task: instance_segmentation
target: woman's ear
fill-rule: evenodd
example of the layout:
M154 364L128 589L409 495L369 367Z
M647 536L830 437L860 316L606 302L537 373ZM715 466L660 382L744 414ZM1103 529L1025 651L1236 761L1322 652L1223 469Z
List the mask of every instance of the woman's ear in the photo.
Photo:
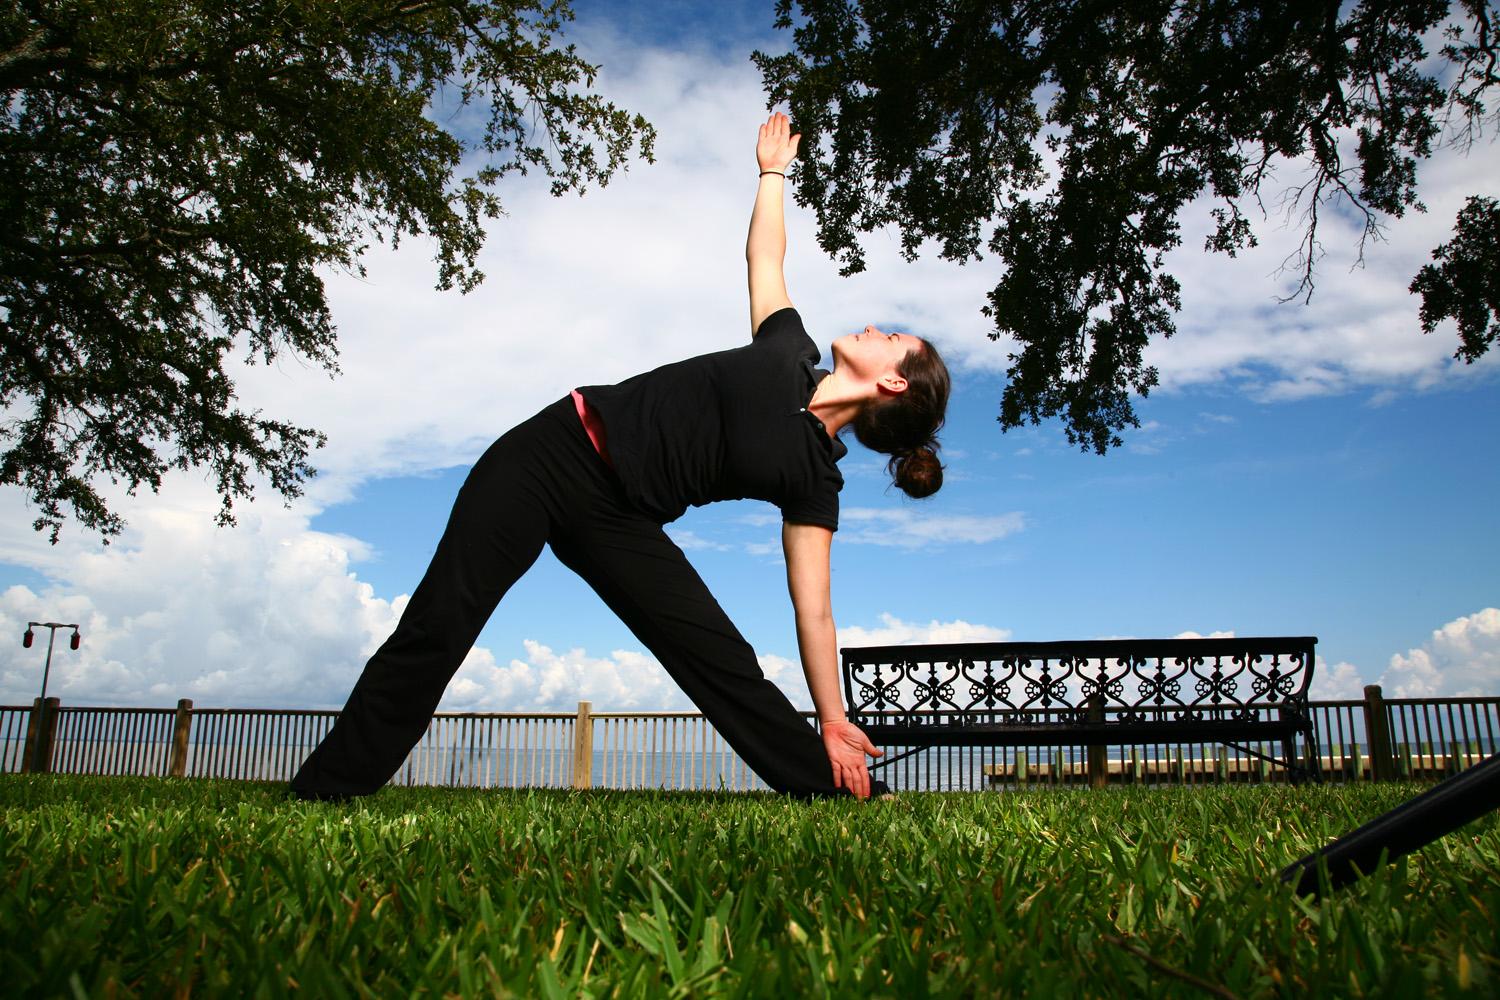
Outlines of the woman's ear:
M892 372L881 377L877 383L879 390L883 393L894 395L899 395L905 392L909 384L906 378L898 373Z

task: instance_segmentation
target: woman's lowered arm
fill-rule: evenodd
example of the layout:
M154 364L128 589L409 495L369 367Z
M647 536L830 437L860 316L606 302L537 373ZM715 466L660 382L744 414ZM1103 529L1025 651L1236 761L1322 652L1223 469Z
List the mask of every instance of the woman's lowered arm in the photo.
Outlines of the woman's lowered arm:
M870 780L865 761L866 754L881 756L884 752L874 747L860 728L847 721L842 702L837 669L837 640L831 609L830 580L830 557L832 530L819 526L785 523L782 534L789 589L793 605L800 658L820 723L825 750L828 755L835 787L847 788L861 799L870 795Z
M791 305L786 288L783 268L786 246L784 215L784 173L797 152L800 136L791 133L789 119L783 114L775 113L760 127L756 151L758 165L761 172L746 245L752 336L767 316Z

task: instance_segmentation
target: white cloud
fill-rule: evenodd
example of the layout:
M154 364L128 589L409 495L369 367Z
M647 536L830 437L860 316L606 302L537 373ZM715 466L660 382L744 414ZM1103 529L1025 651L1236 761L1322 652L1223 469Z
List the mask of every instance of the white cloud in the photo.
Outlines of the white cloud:
M525 656L500 665L486 650L476 650L459 670L439 707L439 711L573 711L579 701L591 701L594 711L697 711L656 659L642 652L615 649L607 656L593 656L581 648L558 652L533 640L524 641ZM1004 640L1010 637L1010 631L960 620L912 623L883 612L878 627L848 626L839 629L837 644L850 646ZM774 653L759 653L756 658L763 673L801 711L813 710L812 700L799 662Z
M924 643L938 643L1004 641L1011 637L1010 630L982 624L974 624L960 619L944 622L934 619L926 623L907 622L888 612L884 612L879 616L881 624L875 627L847 626L838 629L838 646L876 646Z
M616 649L606 657L590 656L585 649L572 649L561 653L529 638L523 642L526 656L500 665L486 649L470 655L451 682L440 705L439 711L574 711L579 701L591 701L595 711L666 710L691 709L691 705L656 660L642 652Z
M945 622L934 619L926 623L905 621L888 612L882 612L879 626L846 626L838 630L838 646L844 647L892 646L931 643L996 642L1008 640L1011 636L1010 630L982 624L971 623L960 619ZM903 675L894 685L898 703L909 704L916 698L916 681ZM867 681L873 674L856 670L856 677ZM868 693L855 691L854 698L869 697ZM884 679L888 684L891 679L888 673Z
M256 507L237 529L216 529L203 509L140 505L131 511L128 531L109 548L66 534L48 568L59 582L38 592L17 585L0 594L0 634L19 633L28 619L78 621L84 637L81 650L55 653L47 692L74 704L169 704L184 696L205 705L338 707L366 658L393 627L401 603L380 599L350 571L365 547L356 540L309 530L304 518L276 508ZM0 659L0 699L27 702L39 692L44 657L17 645Z
M841 542L910 548L957 544L982 544L999 540L1023 530L1026 521L1021 511L995 515L962 515L930 514L916 509L903 508L851 508L841 512L839 537Z
M1167 257L1167 268L1181 281L1183 308L1177 319L1178 334L1148 347L1147 360L1159 368L1163 390L1229 381L1256 400L1276 402L1361 389L1410 392L1493 377L1500 368L1500 357L1493 353L1471 367L1452 358L1458 342L1451 323L1424 337L1417 316L1420 299L1406 290L1419 268L1430 261L1430 251L1450 238L1455 215L1468 194L1500 195L1500 149L1485 141L1465 157L1445 148L1421 165L1421 199L1431 210L1388 221L1384 240L1367 245L1363 266L1357 266L1360 223L1350 212L1321 208L1318 237L1326 253L1319 263L1313 300L1275 301L1293 290L1297 275L1276 273L1302 236L1298 221L1286 226L1275 210L1267 220L1252 219L1261 244L1233 259L1203 252L1203 240L1211 229L1210 200L1202 198L1183 214L1183 244ZM1301 165L1282 163L1279 169L1288 181L1303 174Z
M593 656L581 648L560 652L533 640L524 641L525 655L500 665L487 650L476 650L459 670L438 709L442 711L573 711L579 701L590 701L595 711L693 711L697 710L655 659L638 651L614 650L607 656ZM1009 637L1010 631L960 620L913 623L884 612L877 627L850 625L838 630L838 645L858 646L934 642L999 641ZM783 692L797 709L808 712L813 706L799 662L777 654L761 653L756 658L765 676Z
M1379 682L1386 697L1458 697L1492 695L1500 688L1500 609L1488 607L1473 614L1455 619L1433 632L1430 640L1423 645L1392 656L1389 666Z
M704 550L713 551L729 551L732 546L707 539L690 530L678 529L669 526L666 531L672 541L680 548L686 551Z
M918 549L960 544L984 544L1000 540L1023 530L1027 523L1022 512L991 515L938 514L918 503L889 508L852 507L841 510L836 543ZM715 549L725 551L735 547L703 538L690 531L671 531L671 537L683 548ZM777 539L741 543L742 551L755 556L781 556L781 542ZM736 516L735 523L757 528L781 524L780 514L755 514Z
M1332 700L1363 699L1365 682L1360 671L1355 665L1342 661L1330 665L1320 657L1316 662L1313 680L1309 692L1309 699L1314 700Z
M1342 661L1330 664L1319 658L1310 695L1315 700L1363 699L1365 685L1378 682L1385 698L1469 697L1493 695L1500 687L1500 610L1489 606L1471 615L1460 617L1433 631L1429 642L1392 656L1384 673L1372 683L1357 665Z
M644 652L614 649L607 657L592 656L583 648L560 653L529 638L523 643L527 655L500 666L486 650L475 651L456 675L439 707L439 711L573 711L579 701L590 701L595 712L662 711L698 711L658 661ZM809 711L814 707L799 663L776 654L757 654L757 661L764 675L783 692L798 710Z

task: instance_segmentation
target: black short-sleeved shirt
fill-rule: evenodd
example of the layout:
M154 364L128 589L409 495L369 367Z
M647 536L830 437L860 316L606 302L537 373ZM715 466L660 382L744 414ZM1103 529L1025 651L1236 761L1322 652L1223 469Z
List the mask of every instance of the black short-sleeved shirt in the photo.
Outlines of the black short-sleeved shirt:
M766 318L748 345L670 364L612 386L584 386L578 390L597 411L606 430L608 453L630 500L644 512L663 523L677 519L687 508L721 500L751 498L769 501L781 509L784 521L838 528L838 494L844 482L835 463L848 451L807 408L817 383L829 373L814 367L821 357L795 309L785 308Z

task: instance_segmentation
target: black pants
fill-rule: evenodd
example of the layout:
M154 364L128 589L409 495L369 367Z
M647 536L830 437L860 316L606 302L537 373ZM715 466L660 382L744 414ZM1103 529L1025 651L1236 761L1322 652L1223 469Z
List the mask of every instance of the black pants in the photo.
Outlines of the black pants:
M580 575L648 648L734 750L772 789L805 798L849 793L832 785L832 770L819 736L776 686L764 677L753 652L663 527L631 508L614 474L593 449L568 396L499 438L467 476L431 563L392 634L366 665L337 722L294 777L291 789L304 798L336 798L373 793L389 780L425 731L447 685L502 596L536 560L545 542L565 565Z

